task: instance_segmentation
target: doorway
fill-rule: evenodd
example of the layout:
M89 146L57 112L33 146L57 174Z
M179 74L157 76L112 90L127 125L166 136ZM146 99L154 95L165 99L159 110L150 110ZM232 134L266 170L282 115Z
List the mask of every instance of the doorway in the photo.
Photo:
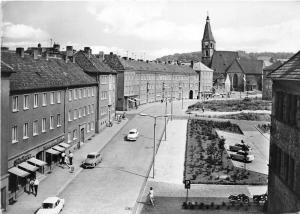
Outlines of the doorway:
M189 95L189 99L193 99L193 90L190 90Z
M80 143L84 143L84 138L85 140L84 135L84 128L81 128L80 131Z

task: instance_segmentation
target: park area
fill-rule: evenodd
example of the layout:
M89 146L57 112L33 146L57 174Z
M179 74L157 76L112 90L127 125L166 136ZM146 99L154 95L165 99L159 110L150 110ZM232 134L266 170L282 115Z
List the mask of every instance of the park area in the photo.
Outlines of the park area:
M224 141L218 137L217 131L219 130L240 135L243 134L238 125L235 124L228 121L216 121L196 119L190 119L188 122L186 148L185 161L184 176L184 180L191 180L192 184L240 184L263 185L267 185L267 175L247 169L246 164L241 167L236 167L230 158L224 146Z

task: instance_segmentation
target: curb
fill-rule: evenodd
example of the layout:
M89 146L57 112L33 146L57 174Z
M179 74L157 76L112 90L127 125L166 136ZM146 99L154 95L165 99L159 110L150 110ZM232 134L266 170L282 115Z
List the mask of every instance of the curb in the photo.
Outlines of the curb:
M70 183L76 178L83 169L83 168L79 166L80 169L75 172L74 175L74 176L64 183L64 185L60 188L56 194L56 196L59 196ZM97 152L101 152L109 143L114 136L118 134L121 130L129 121L129 119L126 119L126 121L114 135L98 150L97 151Z

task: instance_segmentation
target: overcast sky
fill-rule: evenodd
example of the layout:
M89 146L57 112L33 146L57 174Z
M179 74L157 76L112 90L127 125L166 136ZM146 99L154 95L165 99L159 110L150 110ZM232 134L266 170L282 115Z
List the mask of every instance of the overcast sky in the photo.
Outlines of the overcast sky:
M51 40L60 44L64 49L66 45L72 45L77 49L81 49L86 46L90 46L95 54L102 50L106 53L112 51L124 56L152 59L170 54L197 51L201 51L201 42L208 10L213 34L215 38L217 50L244 50L248 52L260 52L264 51L283 52L296 52L300 50L300 1L204 1L169 1L107 1L98 2L92 1L79 2L73 1L60 2L42 1L2 2L2 44L11 48L34 46L40 43L44 46L49 46Z

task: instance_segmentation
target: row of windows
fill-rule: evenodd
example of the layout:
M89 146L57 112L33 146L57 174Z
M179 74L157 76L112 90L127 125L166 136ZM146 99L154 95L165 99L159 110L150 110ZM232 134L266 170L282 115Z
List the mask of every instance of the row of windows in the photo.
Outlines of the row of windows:
M283 151L277 145L273 144L271 147L271 154L272 154L271 158L272 162L271 163L271 167L274 173L278 175L292 190L294 189L294 185L295 177L294 179L295 173L294 175L295 169L295 164L294 160L290 155Z
M108 91L101 91L101 94L100 99L103 100L108 99Z
M275 103L275 115L276 119L292 126L294 126L296 123L296 119L297 109L300 109L300 96L289 94L282 92L276 92Z
M61 102L61 91L56 91L58 92L53 92L45 93L47 92L42 93L42 106L47 106L48 102L48 95L49 97L49 103L52 105L56 103L60 104ZM19 97L21 97L21 95L19 96L17 95L12 97L12 111L15 112L19 111ZM23 96L23 110L28 110L30 107L31 106L30 101L30 95L26 94L24 95ZM33 96L33 108L35 108L39 107L40 103L39 98L39 94L37 93L36 92Z
M68 92L68 97L69 101L80 99L88 97L92 97L95 96L95 87L90 87L86 88L82 88L74 89L70 89Z
M107 76L108 75L101 75L100 78L100 83L102 84L115 83L115 76L111 75Z
M154 79L161 80L172 80L172 75L160 75L155 78L155 75L151 74L144 74L140 76L141 81L142 80L156 80ZM139 76L134 73L125 73L125 81L139 80ZM184 80L188 81L189 77L187 76L177 75L173 75L173 79L176 80ZM192 75L194 76L190 76L190 79L197 79L197 75Z
M95 108L94 104L90 104L92 105L85 106L81 108L72 110L69 110L68 115L68 121L70 121L75 120L79 118L84 117L93 113ZM72 113L73 111L73 115Z
M68 143L72 143L71 142L78 139L78 133L77 129L74 129L73 132L68 132ZM87 123L87 127L86 129L87 133L88 133L94 130L95 128L94 122L92 121L93 122L89 122Z
M58 127L61 127L61 115L59 114L57 114L56 121L56 125L54 116L50 116L49 121L49 129L51 130L55 129L55 124L57 128ZM16 125L12 127L12 143L17 143L18 141L18 125L17 127ZM39 133L39 131L38 120L35 120L32 124L32 129L33 133L32 134L33 136L37 136ZM23 128L23 139L28 139L29 137L29 123L24 123ZM43 133L45 133L47 128L46 129L47 123L47 118L42 118L41 131Z

